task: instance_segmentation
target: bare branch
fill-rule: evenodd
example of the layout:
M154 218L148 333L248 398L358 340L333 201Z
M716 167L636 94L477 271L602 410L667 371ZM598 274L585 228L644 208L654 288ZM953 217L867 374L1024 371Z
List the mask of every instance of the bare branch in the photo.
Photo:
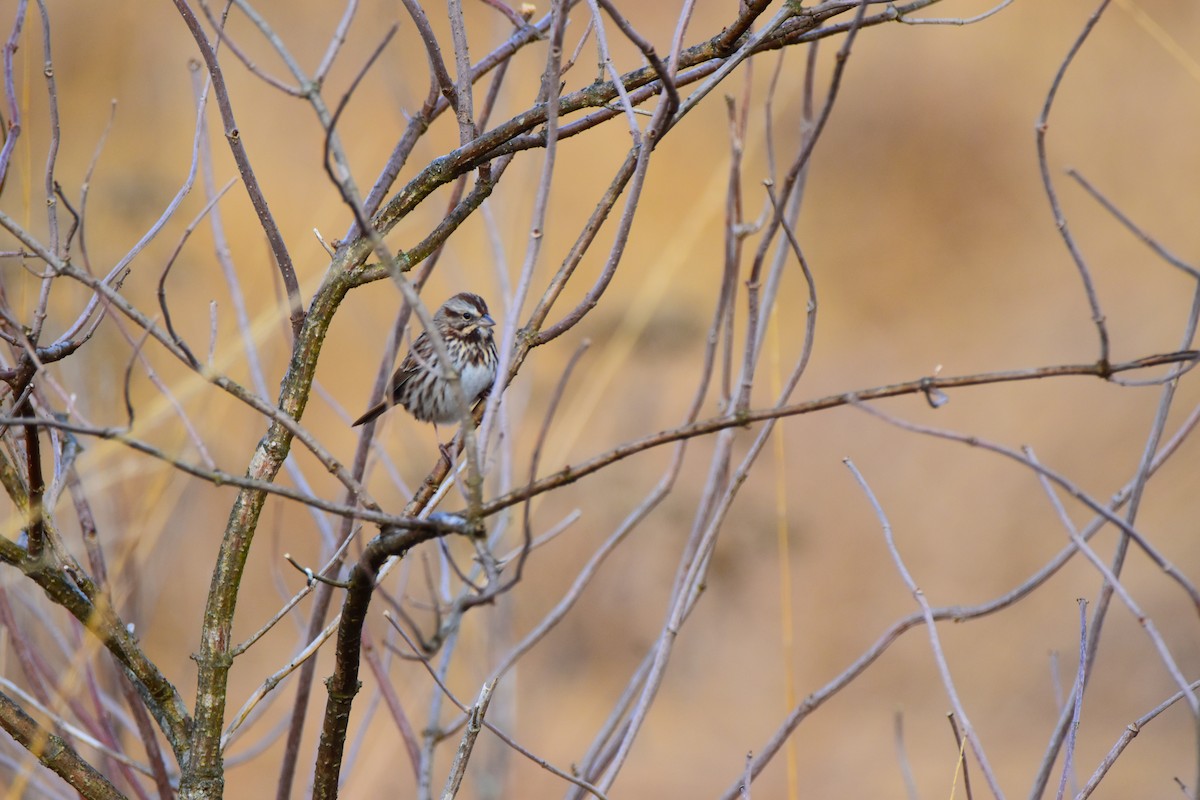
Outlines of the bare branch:
M224 133L238 167L239 173L271 248L288 296L293 334L298 339L305 314L298 281L291 258L250 162L241 133L235 120L232 104L215 51L194 13L186 0L174 0L175 6L188 28L204 60L211 79L224 127Z
M1076 266L1083 284L1099 339L1099 359L1103 364L1109 360L1109 337L1103 312L1089 271L1085 260L1068 228L1051 176L1046 146L1046 135L1049 125L1049 114L1059 87L1074 58L1109 4L1110 0L1101 0L1064 58L1047 93L1044 105L1036 126L1036 140L1039 166L1045 191L1050 203L1055 223Z
M36 755L42 764L57 774L84 796L98 800L121 800L124 796L99 772L84 760L79 755L66 741L42 727L5 693L0 692L0 724L9 735Z
M1001 799L1003 795L981 744L976 735L959 698L937 631L932 608L907 568L897 548L889 521L874 493L854 464L848 459L843 460L866 495L878 518L890 553L904 582L922 610L931 646L945 689L954 708L957 721L962 727L964 737L972 747L994 796Z

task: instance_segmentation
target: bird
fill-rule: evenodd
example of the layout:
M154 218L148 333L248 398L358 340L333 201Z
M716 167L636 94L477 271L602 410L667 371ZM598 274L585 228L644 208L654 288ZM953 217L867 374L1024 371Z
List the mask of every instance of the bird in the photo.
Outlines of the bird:
M456 370L469 407L488 393L495 379L498 361L497 351L492 329L495 324L482 297L471 292L461 292L448 299L434 314L433 323ZM439 367L439 357L426 330L418 336L392 378L386 398L370 408L351 424L356 427L372 421L394 405L403 406L416 420L449 425L461 419L459 400L449 379Z

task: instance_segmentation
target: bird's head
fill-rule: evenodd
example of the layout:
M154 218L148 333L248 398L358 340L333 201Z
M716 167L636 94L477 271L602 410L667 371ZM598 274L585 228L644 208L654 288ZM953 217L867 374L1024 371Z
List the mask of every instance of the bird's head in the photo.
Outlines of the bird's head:
M496 323L489 314L486 303L479 295L465 292L456 295L444 303L435 315L435 322L442 331L455 333L464 338L476 332L486 338L492 335L491 329Z

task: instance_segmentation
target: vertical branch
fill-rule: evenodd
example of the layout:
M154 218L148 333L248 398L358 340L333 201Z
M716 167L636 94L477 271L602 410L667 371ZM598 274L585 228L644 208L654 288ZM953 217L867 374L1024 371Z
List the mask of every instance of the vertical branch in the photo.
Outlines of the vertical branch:
M37 425L32 423L35 416L31 402L27 398L20 406L19 413L29 418L31 424L23 426L27 465L27 479L29 503L27 517L28 551L31 558L38 561L42 558L45 544L45 528L42 501L45 490L45 484L41 462L41 451Z
M1069 780L1073 777L1075 745L1078 733L1086 674L1088 665L1087 656L1087 633L1088 629L1086 611L1088 601L1079 597L1080 631L1080 639L1078 651L1079 659L1075 684L1072 722L1067 738L1062 774L1056 800L1062 800Z
M237 126L230 97L216 53L187 0L172 0L197 44L213 82L213 87L222 119L225 134L240 175L270 246L288 297L293 335L298 341L305 314L297 277L289 252L250 162L241 133Z
M472 86L472 73L461 0L447 0L448 12L455 55L456 74L455 79L455 97L457 101L455 110L460 132L460 144L464 145L476 138L477 132L474 120Z
M4 142L0 150L0 188L4 187L10 162L18 139L22 131L22 117L15 86L15 73L13 59L19 44L23 27L27 12L27 0L18 0L14 16L13 28L3 48L3 74L8 110L7 130L4 131Z
M748 317L743 370L735 406L740 412L748 408L754 371L761 348L764 327L759 321L759 316L769 313L770 307L760 306L758 294L763 263L779 229L785 222L785 217L778 212L769 216L747 280L747 297ZM784 179L781 194L785 201L791 197L794 187L800 182L835 104L852 47L865 16L867 1L861 0L846 37L836 54L834 67L824 105L816 122L802 140L800 151Z
M297 678L298 684L279 772L276 789L276 800L290 800L305 722L312 692L312 678L317 666L317 659L309 658L304 663ZM317 588L304 641L315 642L325 627L325 618L331 603L334 589L328 583L320 582ZM339 558L326 574L336 574L343 561ZM344 538L349 535L351 521L347 519L342 533ZM356 475L359 458L356 457ZM360 443L360 452L365 450ZM365 462L365 455L360 458Z
M246 562L267 495L260 489L244 488L239 491L231 509L213 572L204 616L197 662L197 695L195 723L192 730L189 756L181 779L180 794L183 799L220 797L224 786L223 761L220 744L229 674L232 663L232 624ZM278 408L292 419L300 419L307 404L321 346L334 313L350 286L345 265L366 256L365 245L345 247L341 260L335 260L302 325L280 393ZM278 419L274 419L255 450L246 471L246 478L273 482L289 452L294 433Z
M314 800L330 800L337 797L339 779L352 702L360 688L359 673L362 628L374 589L377 573L385 561L394 556L401 557L416 545L440 535L436 530L390 529L367 545L361 558L351 572L337 636L337 660L334 672L327 682L329 697L326 707L316 762L313 793Z
M545 132L546 150L534 203L525 256L514 294L508 306L508 318L514 322L519 318L531 285L533 273L541 253L546 221L550 205L550 192L556 163L558 140L558 99L561 93L562 58L567 18L567 0L553 0L551 8L550 41L537 101L546 105L547 117ZM518 332L516 324L507 324L498 349L499 357L495 384L487 398L484 422L481 428L481 441L487 442L503 388L508 383L516 355Z
M1045 191L1051 206L1055 224L1078 270L1097 331L1099 342L1099 360L1106 365L1110 361L1109 340L1105 317L1086 263L1069 229L1051 177L1046 146L1046 135L1049 125L1049 115L1059 87L1070 65L1109 4L1110 0L1102 0L1089 18L1061 63L1048 91L1043 108L1036 125L1036 142L1039 168Z
M58 201L55 189L55 169L60 141L60 128L57 91L51 54L51 35L49 17L43 0L38 0L39 14L42 22L43 56L42 72L46 82L49 138L44 180L44 193L47 216L47 231L48 247L57 255L62 253L57 214ZM33 313L28 338L35 343L39 341L46 316L53 273L47 273L42 279L38 301Z
M475 705L471 708L461 742L452 763L445 788L442 793L441 800L453 800L457 795L466 772L466 768L479 733L482 731L485 717L495 689L495 680L483 685Z
M1176 394L1179 375L1163 384L1154 421L1147 437L1138 469L1129 493L1129 505L1124 518L1130 526L1135 523L1145 489L1154 472L1156 457ZM1047 785L1053 765L1067 735L1074 710L1075 694L1064 705L1034 780L1031 797L1040 797ZM1166 262L1194 278L1198 278L1198 271L1169 252L1121 212L1076 173L1072 176L1132 233ZM1106 582L1098 593L1087 642L1088 650L1085 677L1092 672L1099 649L1101 638L1115 588ZM1193 294L1192 305L1180 340L1184 348L1189 347L1194 340L1200 320L1200 281ZM1118 577L1122 572L1131 538L1122 530L1110 562L1110 570ZM1198 769L1200 773L1200 729L1197 733Z

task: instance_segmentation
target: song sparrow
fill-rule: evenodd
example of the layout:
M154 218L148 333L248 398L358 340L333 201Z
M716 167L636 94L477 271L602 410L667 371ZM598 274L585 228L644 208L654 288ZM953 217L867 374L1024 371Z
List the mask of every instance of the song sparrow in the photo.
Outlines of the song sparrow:
M487 393L495 378L498 358L492 330L495 322L489 315L485 301L476 294L464 292L453 296L441 306L433 317L433 322L459 375L463 392L470 406ZM359 426L376 418L393 405L403 406L418 420L444 424L456 422L460 417L460 405L450 382L439 368L437 355L427 332L421 332L391 379L390 397L373 406L354 422L352 426Z

